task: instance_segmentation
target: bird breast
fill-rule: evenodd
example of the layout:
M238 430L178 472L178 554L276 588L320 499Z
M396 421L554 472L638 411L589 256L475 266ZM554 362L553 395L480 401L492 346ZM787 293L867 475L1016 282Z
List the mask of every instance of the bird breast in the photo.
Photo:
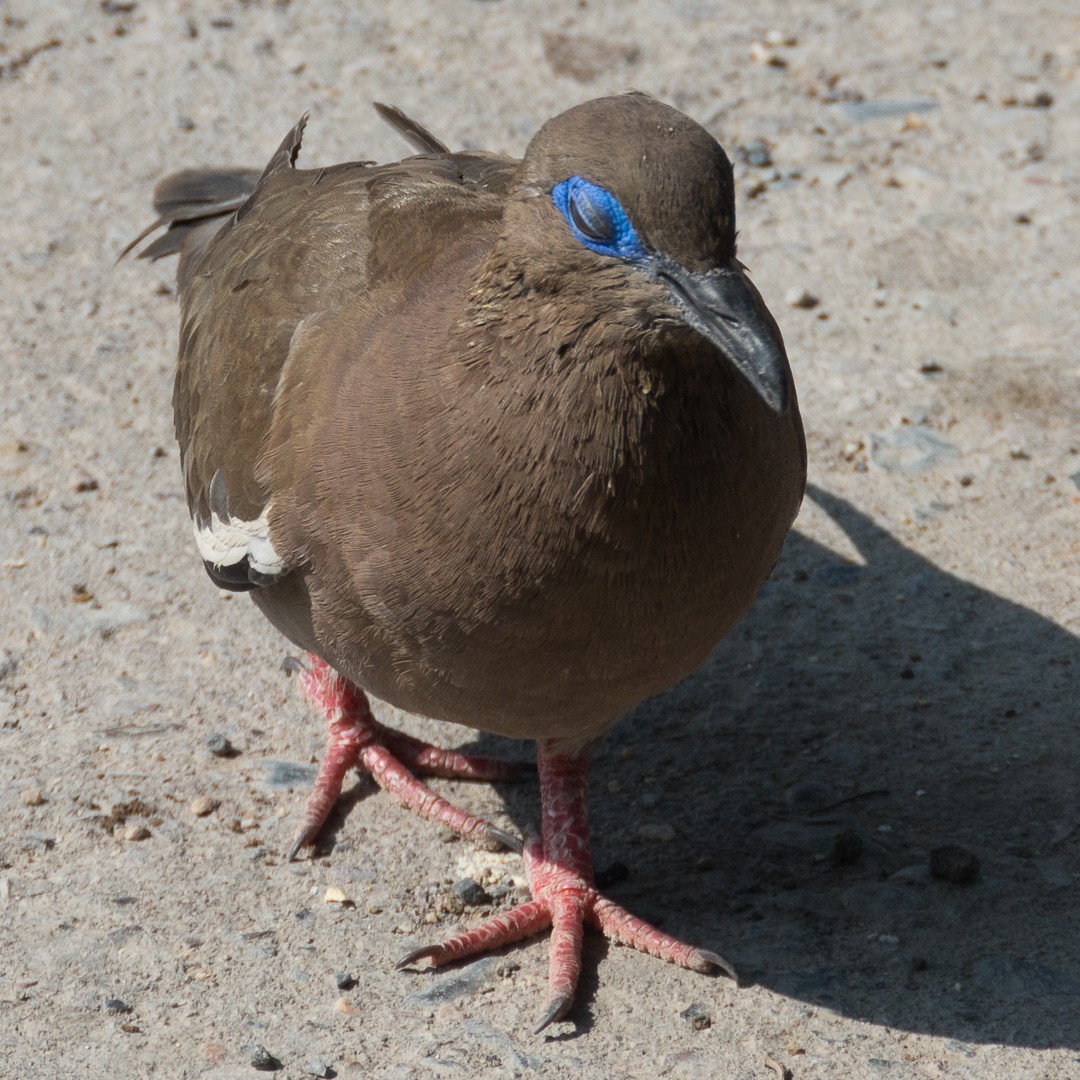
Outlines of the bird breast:
M797 412L777 419L739 379L685 334L664 353L601 355L584 334L574 348L543 354L517 338L514 355L528 358L525 372L504 365L497 342L486 350L485 362L455 361L402 390L396 409L417 411L396 429L372 415L365 437L380 443L381 473L365 472L338 551L315 552L320 577L311 584L315 624L342 669L371 692L408 710L518 737L555 737L576 745L594 739L637 702L678 680L697 667L745 609L774 562L801 495L801 483L770 483L799 452Z

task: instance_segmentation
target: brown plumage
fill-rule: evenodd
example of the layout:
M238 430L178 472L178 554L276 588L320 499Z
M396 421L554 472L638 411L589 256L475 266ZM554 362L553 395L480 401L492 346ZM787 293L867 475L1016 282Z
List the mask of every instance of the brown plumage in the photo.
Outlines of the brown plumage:
M692 672L743 613L774 563L801 498L805 476L804 439L779 331L736 259L731 167L716 141L692 120L642 94L590 101L551 120L535 137L521 162L485 153L449 153L431 134L393 110L381 109L423 153L395 164L296 170L302 120L259 177L244 170L181 173L160 184L154 201L168 230L144 254L180 253L181 333L174 406L188 500L207 570L222 587L247 589L274 625L317 660L308 691L339 720L343 709L379 747L395 741L340 695L362 688L405 709L513 737L539 739L546 836L528 856L535 880L570 874L581 892L583 916L605 925L588 873L581 757L636 703ZM554 960L547 1022L568 1008L572 986ZM569 783L576 818L547 814ZM343 768L324 766L322 802L335 795ZM701 970L722 961L697 949L690 960L650 948ZM333 726L328 760L346 753Z

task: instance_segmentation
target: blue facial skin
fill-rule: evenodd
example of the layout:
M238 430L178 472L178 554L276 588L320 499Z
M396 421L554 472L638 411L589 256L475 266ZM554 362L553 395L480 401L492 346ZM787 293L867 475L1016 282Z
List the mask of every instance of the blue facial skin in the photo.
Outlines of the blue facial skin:
M615 196L602 187L575 175L557 184L552 190L552 198L575 238L586 247L598 254L617 258L639 264L647 263L652 257L637 235L625 211Z
M617 198L606 189L575 174L552 187L551 196L574 238L592 252L627 263L666 290L669 300L681 311L683 321L728 358L771 411L782 415L790 400L790 379L782 340L761 299L736 260L704 270L691 271L666 255L646 249Z

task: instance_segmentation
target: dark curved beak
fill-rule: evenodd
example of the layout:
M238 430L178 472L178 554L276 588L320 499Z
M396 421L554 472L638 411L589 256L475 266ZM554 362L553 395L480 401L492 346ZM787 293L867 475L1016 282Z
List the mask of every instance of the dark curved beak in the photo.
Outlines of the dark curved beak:
M786 353L780 331L760 295L738 263L704 272L693 272L668 259L659 256L650 268L656 279L663 284L683 314L685 322L718 348L731 362L770 409L781 415L788 409L790 377Z

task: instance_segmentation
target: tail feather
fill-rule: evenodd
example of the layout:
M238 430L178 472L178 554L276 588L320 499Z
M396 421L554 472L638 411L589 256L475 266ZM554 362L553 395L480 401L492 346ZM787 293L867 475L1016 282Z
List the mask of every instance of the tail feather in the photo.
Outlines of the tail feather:
M142 249L138 257L153 260L182 251L187 240L192 239L181 261L180 276L184 275L184 265L193 251L204 247L224 224L227 216L235 212L238 218L243 217L245 204L278 171L295 166L308 116L306 112L290 131L264 169L186 169L170 175L159 182L154 190L153 203L159 217L123 249L118 260L122 259L155 231L166 225L166 232Z
M373 101L373 106L380 117L392 127L420 154L446 154L450 152L449 147L418 122L409 117L400 108Z
M159 217L138 235L119 255L122 259L155 231L167 225L166 231L143 249L137 257L153 260L179 252L184 241L193 231L217 218L224 224L224 218L242 206L254 190L261 175L261 170L239 169L188 169L166 177L158 183L154 191L153 204Z

